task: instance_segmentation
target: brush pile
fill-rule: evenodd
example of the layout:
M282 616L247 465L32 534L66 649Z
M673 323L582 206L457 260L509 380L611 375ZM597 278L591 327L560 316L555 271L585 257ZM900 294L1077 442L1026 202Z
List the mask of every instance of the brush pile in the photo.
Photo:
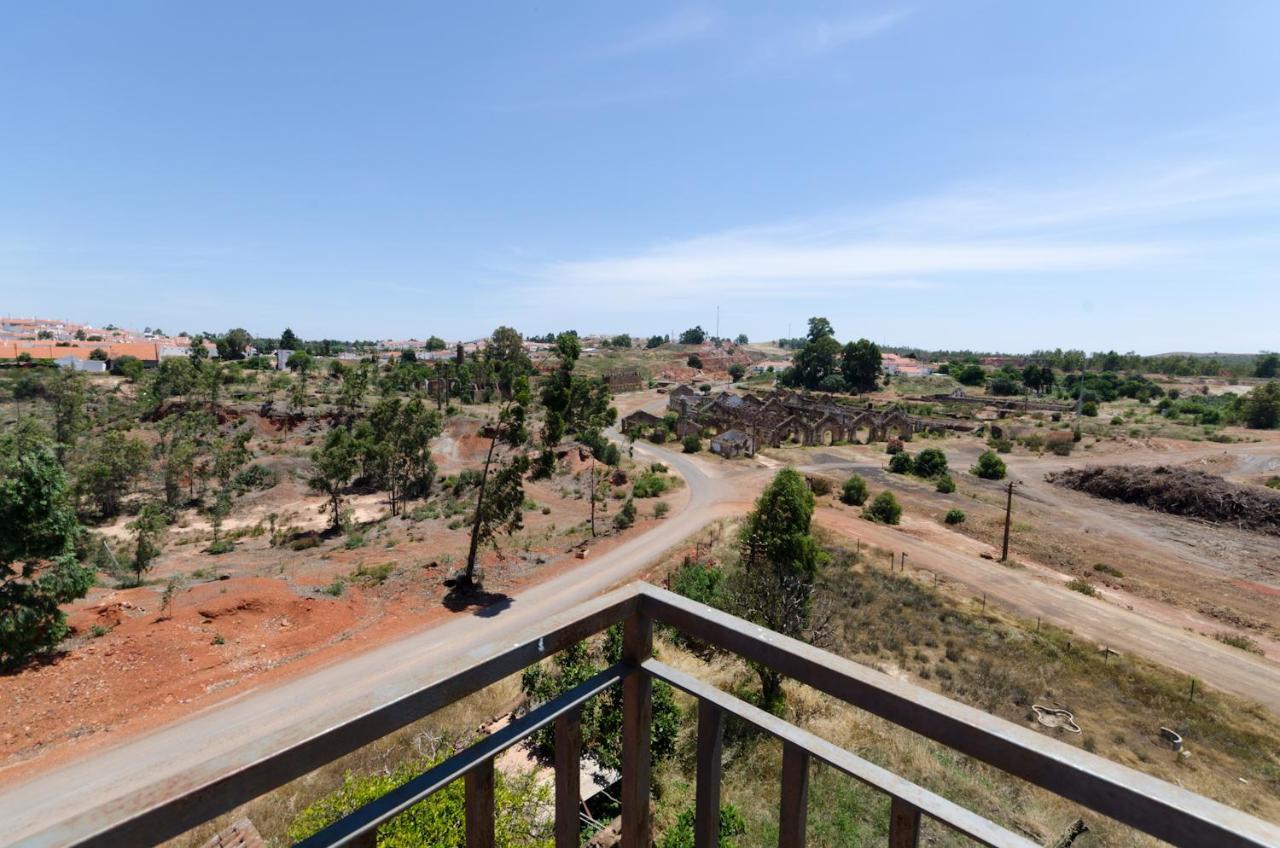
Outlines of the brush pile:
M1168 513L1280 536L1280 494L1259 486L1239 485L1203 471L1167 466L1115 465L1071 469L1047 475L1049 482L1084 492L1094 496L1133 504Z

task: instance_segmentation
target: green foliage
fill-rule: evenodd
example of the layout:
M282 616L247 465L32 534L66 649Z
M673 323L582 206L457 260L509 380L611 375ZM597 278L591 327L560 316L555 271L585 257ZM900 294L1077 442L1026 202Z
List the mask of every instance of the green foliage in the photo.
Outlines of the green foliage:
M654 517L659 519L664 517L670 512L670 505L664 501L660 501L654 505L653 514Z
M957 508L949 509L944 516L944 522L948 525L957 525L963 523L966 518L964 511Z
M864 504L868 494L867 482L860 475L854 474L842 486L840 499L844 504L852 506L860 506Z
M0 671L15 668L34 655L55 646L67 632L65 617L58 605L84 596L93 581L93 571L78 564L72 551L79 530L64 474L48 436L26 421L0 438Z
M826 318L814 317L809 319L809 331L805 342L795 354L793 367L784 372L780 380L784 385L815 389L821 387L826 379L833 376L839 378L843 389L844 379L840 372L840 359L844 351L834 335L830 322Z
M238 471L232 479L232 486L239 492L245 492L253 490L265 490L274 487L277 482L277 475L272 469L260 464L252 464Z
M634 523L637 516L637 512L633 498L628 497L619 511L613 518L613 525L616 529L623 530L631 527Z
M706 333L699 325L682 332L679 337L679 343L686 345L700 345L704 343L706 339Z
M971 469L971 473L980 478L994 480L1003 479L1006 475L1006 467L1004 462L994 451L987 451L980 455L977 462Z
M950 369L950 375L963 385L974 387L984 385L986 378L986 372L980 365L974 364L968 364L958 368L954 366Z
M882 355L879 346L863 337L855 342L848 342L841 351L841 375L852 391L863 392L873 391L876 387L876 381L881 369Z
M686 556L679 567L672 572L668 579L668 589L691 600L713 607L719 608L724 600L722 596L724 580L724 573L713 565L696 561Z
M159 540L167 525L167 516L160 504L146 503L136 517L125 526L132 533L134 544L134 554L132 564L134 575L134 585L141 585L145 573L149 571L160 552Z
M817 497L823 497L831 494L833 487L832 481L825 477L814 475L805 478L811 492Z
M948 462L944 452L936 448L928 448L923 450L915 457L912 470L918 476L931 479L945 474L948 470Z
M1243 419L1248 427L1254 429L1274 429L1280 426L1280 382L1273 380L1254 389L1245 396L1242 403Z
M742 380L746 373L746 367L740 363L734 363L729 366L728 371L732 382L738 382Z
M908 474L912 472L914 468L914 463L910 455L903 451L892 454L889 462L888 469L890 472L900 474Z
M1273 379L1280 375L1280 353L1271 352L1259 356L1255 363L1254 376L1259 378L1268 379Z
M900 522L902 508L891 491L883 491L863 511L863 517L878 523L895 525Z
M576 333L570 331L556 336L556 353L560 361L559 367L542 381L541 399L546 412L542 436L543 445L553 448L565 435L576 436L600 430L614 422L618 414L610 404L609 390L603 380L587 378L575 375L575 366L581 354L581 343Z
M88 458L78 472L77 491L89 500L93 512L100 518L107 519L119 514L121 501L147 466L150 452L146 443L118 429L110 429L97 439L88 454Z
M462 847L465 843L465 805L463 781L456 780L378 828L376 842L378 848L415 848L419 846ZM542 812L550 805L550 789L527 775L511 777L495 769L495 844L501 848L549 848L553 844L551 820ZM286 837L290 845L304 839L442 762L447 754L404 763L386 772L367 775L345 774L341 788L303 809L288 827ZM443 750L452 754L452 748L446 745Z
M956 490L955 482L949 474L944 474L937 480L936 491L943 494L953 494Z
M1068 589L1078 592L1087 596L1095 596L1097 592L1096 588L1084 578L1077 577L1069 581L1066 585Z
M653 471L648 471L637 476L633 484L633 497L638 498L647 498L658 497L667 491L669 484L666 477Z
M527 707L531 709L558 696L622 659L622 625L616 625L608 630L604 638L572 645L548 660L524 670L521 685ZM604 771L617 770L621 763L622 686L614 686L582 705L581 725L584 756L589 754ZM679 712L669 685L655 680L652 691L651 755L656 763L673 757L679 726ZM541 759L550 760L554 754L554 729L550 725L531 736L531 747Z
M785 468L778 472L756 502L755 507L743 523L739 536L740 566L731 576L727 589L728 607L739 616L771 630L793 638L803 638L811 623L814 586L819 570L826 561L826 554L819 549L810 532L815 498L803 477L793 469ZM764 665L753 665L761 684L761 707L776 712L783 706L781 675Z
M687 367L698 369L703 368L703 363L700 356L696 353L688 355L686 362Z
M144 375L144 365L137 357L126 355L117 358L112 362L110 371L113 375L125 377L132 383L137 383Z
M1270 488L1280 490L1280 476L1273 476L1266 481L1265 485Z
M694 836L695 812L692 807L686 807L678 814L676 823L665 832L656 844L656 848L693 848L695 841ZM738 843L736 837L746 834L746 823L741 813L731 804L722 804L720 808L719 827L717 841L718 848L737 848Z
M1082 405L1081 410L1081 414L1087 417L1098 417L1099 407L1097 401L1087 400Z
M311 453L311 471L307 481L311 490L328 497L328 510L331 516L331 526L336 529L341 526L341 512L344 492L357 471L359 460L356 444L350 432L344 426L329 430L323 443Z
M660 347L667 342L666 337L659 335L655 335L650 337L649 337L646 343L646 349L654 349Z
M1118 578L1122 578L1124 575L1120 569L1105 563L1098 563L1094 565L1093 570L1102 573Z

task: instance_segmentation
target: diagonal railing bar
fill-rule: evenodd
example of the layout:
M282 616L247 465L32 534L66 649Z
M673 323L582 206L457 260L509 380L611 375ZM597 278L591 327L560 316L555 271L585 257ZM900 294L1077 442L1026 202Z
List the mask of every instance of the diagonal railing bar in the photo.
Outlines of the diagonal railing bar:
M393 818L464 775L480 764L505 750L624 679L634 669L620 661L557 697L535 708L523 716L391 791L368 803L297 844L295 848L330 848L346 845L352 840Z
M658 588L645 585L640 612L690 637L766 666L790 678L1137 829L1176 845L1211 846L1215 848L1273 848L1280 845L1280 827L1153 777L1074 748L1013 723L722 612Z
M1035 843L1003 828L991 821L819 737L695 677L656 660L649 660L641 665L646 672L699 699L699 703L710 703L722 710L765 731L784 742L806 751L814 757L890 796L905 801L941 823L981 844L995 848L1036 848Z

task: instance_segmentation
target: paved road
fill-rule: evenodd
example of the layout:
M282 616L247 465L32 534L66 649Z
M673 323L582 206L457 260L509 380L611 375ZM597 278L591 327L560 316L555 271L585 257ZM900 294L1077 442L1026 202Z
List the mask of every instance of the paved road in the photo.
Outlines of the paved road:
M686 507L651 530L559 576L523 591L498 616L484 617L463 614L443 624L339 662L292 681L247 693L166 727L50 771L0 793L0 844L59 845L62 838L22 840L94 805L111 806L113 818L138 809L238 763L238 757L254 760L256 751L277 750L419 688L436 679L447 663L622 583L709 522L725 513L738 488L732 476L722 476L679 454L639 442L634 452L667 463L687 480L691 496Z

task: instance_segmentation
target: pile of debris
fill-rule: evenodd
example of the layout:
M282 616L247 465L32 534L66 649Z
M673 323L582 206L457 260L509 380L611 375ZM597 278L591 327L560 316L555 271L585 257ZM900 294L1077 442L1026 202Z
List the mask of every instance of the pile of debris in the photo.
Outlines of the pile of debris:
M1049 482L1100 497L1135 504L1171 514L1202 519L1207 521L1280 536L1280 493L1260 487L1232 483L1222 478L1202 471L1170 466L1114 465L1071 469L1047 475Z

